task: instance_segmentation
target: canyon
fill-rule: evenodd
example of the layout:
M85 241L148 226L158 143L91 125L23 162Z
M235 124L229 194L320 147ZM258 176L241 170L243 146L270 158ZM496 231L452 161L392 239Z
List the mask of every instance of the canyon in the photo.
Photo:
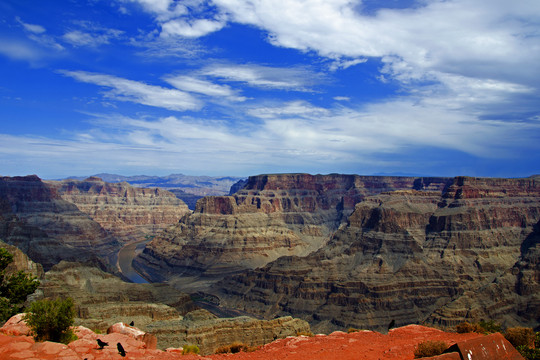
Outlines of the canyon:
M351 327L387 331L389 324L427 323L449 328L464 320L492 319L506 326L523 325L538 327L540 309L539 266L540 189L537 179L445 178L367 177L352 175L281 174L250 177L242 188L230 196L207 197L199 201L194 212L152 240L134 262L137 269L153 281L165 281L187 292L200 291L212 294L220 305L237 308L264 318L291 315L308 321L316 332L326 332Z
M324 333L351 328L369 329L386 333L392 327L418 323L450 328L463 321L494 320L507 326L528 326L538 329L540 319L540 189L538 177L511 179L459 177L390 177L350 175L270 174L249 177L232 186L229 194L199 198L193 211L167 190L135 187L125 182L109 183L95 177L79 180L43 181L36 176L0 177L0 239L22 250L18 262L38 271L44 283L32 298L66 296L76 297L79 324L103 330L114 321L131 321L158 337L159 347L178 346L178 340L201 344L209 353L224 342L249 333L245 343L260 344L305 331ZM123 248L136 255L132 266L151 284L130 284L117 266L117 253ZM207 309L220 313L233 309L252 316L223 319L197 307L205 302Z
M0 239L19 248L34 261L43 265L46 270L63 260L86 262L112 272L117 272L116 263L116 255L121 247L127 243L151 237L167 226L176 222L183 216L190 211L185 204L171 193L160 189L137 189L126 183L109 184L94 176L85 180L43 181L36 175L20 177L0 177Z

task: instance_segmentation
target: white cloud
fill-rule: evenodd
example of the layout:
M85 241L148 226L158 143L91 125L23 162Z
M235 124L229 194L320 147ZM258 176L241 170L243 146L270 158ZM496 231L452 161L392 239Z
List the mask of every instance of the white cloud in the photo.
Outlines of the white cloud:
M204 80L195 77L182 75L175 76L169 76L164 78L164 80L176 88L184 91L197 93L213 97L224 97L234 101L243 101L247 99L244 97L238 96L236 92L226 85L220 85Z
M277 118L284 119L293 117L296 118L317 118L323 116L327 116L330 112L326 109L314 106L305 101L294 101L274 106L259 107L249 110L248 109L248 114L262 119L273 119Z
M19 18L21 17L16 17L16 21L23 26L25 30L35 34L41 34L45 32L46 30L43 26L35 24L29 24L24 22Z
M290 68L285 68L265 66L252 64L243 65L223 64L216 64L202 68L201 74L212 77L223 79L224 81L239 82L244 83L252 87L298 91L313 91L312 86L324 81L324 76L302 67Z
M160 35L165 37L174 36L180 36L188 38L197 38L222 29L225 25L225 22L217 20L200 19L192 21L188 21L184 19L175 19L162 24L162 31Z
M165 88L157 86L104 74L99 74L80 71L61 71L61 73L82 82L90 83L111 89L104 94L108 97L120 101L127 101L155 107L158 107L176 111L195 110L199 109L202 105L198 99L185 92L174 89Z
M268 33L268 41L277 46L314 52L333 61L329 69L335 70L356 64L366 58L380 58L385 65L383 69L384 81L395 80L406 86L413 84L416 90L425 82L438 82L443 86L449 86L448 78L459 78L468 83L498 84L513 84L512 86L499 88L500 96L515 94L515 89L534 88L537 93L540 86L540 68L537 64L540 57L540 34L536 25L540 20L540 3L535 0L524 0L516 4L501 0L487 2L483 0L452 0L446 1L430 0L419 2L417 7L404 9L381 9L369 14L361 14L361 2L352 0L260 0L256 1L240 0L213 0L214 4L234 22L255 26Z

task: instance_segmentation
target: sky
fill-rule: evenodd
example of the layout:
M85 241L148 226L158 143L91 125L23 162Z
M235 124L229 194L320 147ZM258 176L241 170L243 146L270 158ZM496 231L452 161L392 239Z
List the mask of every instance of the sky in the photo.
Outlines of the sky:
M165 175L169 174L246 176L267 173L336 173L380 175L523 177L540 173L540 0L80 0L0 0L0 176L36 174L45 179L90 175L104 172L125 175Z

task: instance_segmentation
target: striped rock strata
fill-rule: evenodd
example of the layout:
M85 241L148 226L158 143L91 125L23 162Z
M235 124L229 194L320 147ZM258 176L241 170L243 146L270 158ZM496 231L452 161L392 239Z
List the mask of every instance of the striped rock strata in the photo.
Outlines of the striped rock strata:
M466 319L491 319L510 326L519 324L538 327L540 308L540 271L539 267L540 241L540 183L533 179L490 179L457 177L443 192L417 191L412 190L388 192L366 198L356 205L346 224L340 227L323 247L306 257L283 257L260 268L229 277L219 284L220 290L216 292L224 304L269 317L288 314L308 320L317 331L348 327L376 329L386 331L389 324L399 325L425 322L451 326Z
M448 180L444 178L376 177L367 177L352 175L337 175L280 174L254 176L249 178L242 189L229 196L207 197L199 200L193 214L185 216L178 225L168 229L149 243L143 253L136 258L134 265L137 270L154 281L169 280L183 290L206 290L216 281L227 275L263 266L283 256L305 256L319 249L327 243L337 229L345 224L356 203L365 197L385 191L404 189L428 189L443 190Z

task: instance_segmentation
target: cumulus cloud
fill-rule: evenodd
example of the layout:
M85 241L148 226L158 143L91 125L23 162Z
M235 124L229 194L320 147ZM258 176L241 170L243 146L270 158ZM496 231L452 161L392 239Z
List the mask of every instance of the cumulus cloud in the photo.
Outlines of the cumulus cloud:
M104 74L93 73L81 71L61 71L61 73L82 82L90 83L110 89L104 93L108 97L120 101L127 101L135 103L177 111L194 110L200 109L202 105L198 99L185 92L174 89L165 88L157 86Z

